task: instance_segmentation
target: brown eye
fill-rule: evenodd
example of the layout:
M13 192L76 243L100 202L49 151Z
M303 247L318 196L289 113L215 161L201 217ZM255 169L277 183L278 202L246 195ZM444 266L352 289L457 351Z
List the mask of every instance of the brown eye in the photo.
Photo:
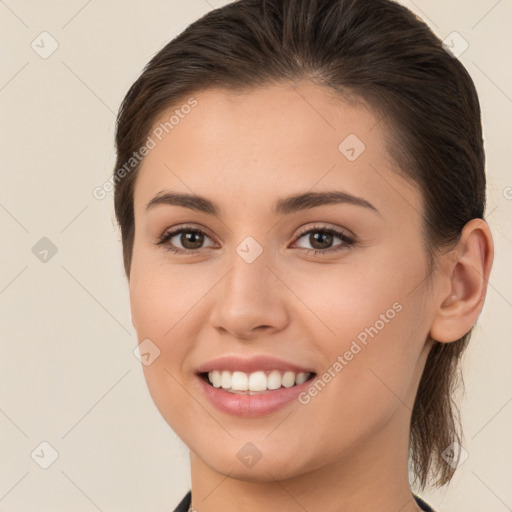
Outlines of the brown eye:
M311 228L303 233L298 237L298 240L305 239L312 248L302 247L299 244L299 248L305 249L307 253L312 252L316 254L322 254L347 249L355 243L354 239L343 231L337 229L324 226ZM333 244L335 239L341 240L341 243Z
M321 232L322 234L318 232L313 232L309 234L309 241L314 249L325 249L329 248L332 243L333 239L333 235L329 233Z
M211 239L203 231L196 228L192 228L182 227L182 228L167 232L162 235L156 245L163 245L170 251L181 254L184 253L193 253L203 248L203 244L205 243L205 239Z
M188 250L195 250L200 248L204 240L203 234L198 231L182 231L180 237L179 235L179 240L183 247Z

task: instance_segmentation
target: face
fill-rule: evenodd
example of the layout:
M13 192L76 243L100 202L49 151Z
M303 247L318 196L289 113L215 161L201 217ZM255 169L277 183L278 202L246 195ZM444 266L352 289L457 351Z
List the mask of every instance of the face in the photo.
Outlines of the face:
M261 480L290 477L349 458L351 453L365 451L377 439L402 440L428 350L426 342L432 315L426 283L427 264L422 235L422 204L420 191L396 172L384 146L384 132L376 115L362 106L349 105L325 88L303 82L295 87L277 85L239 95L216 88L193 95L198 104L156 143L143 160L134 191L135 237L130 278L130 297L133 326L151 354L143 368L151 396L165 420L201 461L215 471L241 478ZM226 368L244 373L231 381L233 387L262 382L283 376L276 390L232 393L222 387L230 386ZM209 201L160 199L147 206L155 197L173 193L198 195ZM290 368L304 371L307 381L291 387ZM197 371L219 369L213 387ZM158 118L155 127L169 120L176 106ZM247 455L261 457L255 466L243 463ZM208 364L224 355L228 359Z

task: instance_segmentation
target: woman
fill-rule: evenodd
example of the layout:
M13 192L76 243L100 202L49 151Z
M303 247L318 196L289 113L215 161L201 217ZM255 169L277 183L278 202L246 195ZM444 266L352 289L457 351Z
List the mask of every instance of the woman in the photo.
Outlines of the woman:
M409 469L417 489L449 484L458 463L461 438L451 394L457 381L460 360L484 303L493 257L493 239L484 218L485 196L484 156L479 103L471 77L426 25L403 6L387 0L240 0L206 14L168 44L151 60L125 97L119 113L116 137L115 212L120 226L133 321L145 359L143 369L152 398L165 420L190 449L191 488L176 510L219 511L355 511L408 512L433 509L411 490Z

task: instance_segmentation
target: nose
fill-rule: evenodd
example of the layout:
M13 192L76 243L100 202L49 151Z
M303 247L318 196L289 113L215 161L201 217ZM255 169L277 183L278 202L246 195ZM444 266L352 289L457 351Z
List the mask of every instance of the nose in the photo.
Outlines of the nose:
M277 276L278 271L269 267L269 262L265 252L250 264L237 254L234 254L231 268L216 288L215 304L211 313L210 320L214 328L225 333L229 333L234 337L247 340L254 339L262 335L270 335L286 328L289 319L286 306L286 288Z

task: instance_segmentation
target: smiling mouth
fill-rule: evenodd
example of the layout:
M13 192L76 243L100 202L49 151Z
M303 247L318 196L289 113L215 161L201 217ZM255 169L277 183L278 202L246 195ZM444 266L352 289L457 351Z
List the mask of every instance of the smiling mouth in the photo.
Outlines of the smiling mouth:
M197 374L209 385L229 393L245 395L253 395L267 393L281 389L294 387L310 381L316 377L316 372L299 372L274 370L270 371L258 371L249 373L236 371L216 370L208 372L204 372Z

